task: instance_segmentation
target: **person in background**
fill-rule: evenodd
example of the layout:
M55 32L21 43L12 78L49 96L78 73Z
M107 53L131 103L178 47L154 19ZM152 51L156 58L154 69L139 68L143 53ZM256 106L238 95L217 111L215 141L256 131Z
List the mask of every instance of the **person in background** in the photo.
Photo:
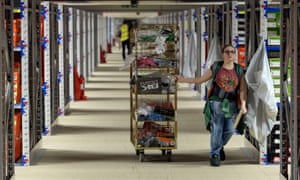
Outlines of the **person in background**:
M208 100L211 114L210 123L209 122L210 128L210 162L211 166L219 166L221 161L225 161L225 156L224 147L230 139L233 134L235 130L233 126L234 117L237 115L238 109L238 97L240 101L240 109L241 113L245 114L247 113L246 102L246 84L244 74L240 74L240 79L235 68L238 64L234 63L235 57L235 49L232 45L228 44L222 48L222 54L223 62L220 63L220 67L218 71L213 74L213 69L214 65L212 65L210 69L200 77L190 78L185 78L179 75L175 75L175 79L179 82L192 83L200 84L209 80L213 78L213 89L211 95ZM239 97L238 96L239 91Z
M126 56L126 46L127 48L127 54L129 55L131 53L130 50L130 41L129 26L124 19L122 26L121 24L120 30L121 34L120 35L120 39L122 46L122 57L125 62Z

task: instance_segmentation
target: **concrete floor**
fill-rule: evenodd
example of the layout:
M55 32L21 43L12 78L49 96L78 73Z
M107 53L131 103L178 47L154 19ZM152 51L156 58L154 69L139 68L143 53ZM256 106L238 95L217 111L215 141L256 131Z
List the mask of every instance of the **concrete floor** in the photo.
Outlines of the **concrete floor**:
M244 144L244 137L237 135L233 136L230 142L225 148L227 158L220 167L210 167L208 158L209 150L209 134L204 128L202 113L203 102L186 85L180 84L177 119L178 123L178 148L172 151L172 161L168 162L161 155L160 151L145 151L145 162L140 162L130 141L129 86L129 70L118 70L123 64L120 53L107 54L107 64L99 64L96 70L88 80L86 88L87 101L78 101L70 104L71 114L59 118L51 136L43 137L41 146L38 151L39 156L32 166L26 167L16 167L16 174L15 179L20 180L125 180L218 180L274 180L279 179L279 165L259 165L258 160L247 156L247 148Z

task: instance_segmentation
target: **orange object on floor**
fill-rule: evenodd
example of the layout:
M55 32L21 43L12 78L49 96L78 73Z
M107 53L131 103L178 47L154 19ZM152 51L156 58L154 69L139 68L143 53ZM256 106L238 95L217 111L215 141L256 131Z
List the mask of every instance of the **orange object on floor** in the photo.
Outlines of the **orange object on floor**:
M87 100L87 97L85 95L85 80L83 76L81 74L80 78L77 71L77 67L75 65L74 67L74 100Z
M105 52L102 47L101 45L100 48L100 63L106 63L106 59Z
M111 44L109 43L107 43L107 53L112 53L111 46Z
M85 79L82 75L79 77L80 91L80 100L87 100L87 97L85 95Z

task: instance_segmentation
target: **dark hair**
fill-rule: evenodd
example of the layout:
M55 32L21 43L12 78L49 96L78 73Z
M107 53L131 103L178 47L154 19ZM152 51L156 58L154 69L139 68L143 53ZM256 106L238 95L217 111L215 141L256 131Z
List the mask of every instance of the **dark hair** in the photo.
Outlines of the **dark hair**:
M231 44L227 44L225 45L224 45L222 49L222 54L226 48L229 47L236 48Z

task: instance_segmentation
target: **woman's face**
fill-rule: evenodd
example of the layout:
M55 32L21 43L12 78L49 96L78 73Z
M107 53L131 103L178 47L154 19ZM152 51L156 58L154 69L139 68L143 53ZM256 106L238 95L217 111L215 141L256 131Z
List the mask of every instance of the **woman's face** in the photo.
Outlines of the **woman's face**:
M230 61L234 62L235 58L235 54L236 54L235 50L236 49L231 46L227 46L224 50L222 54L224 61L225 62L232 62Z

